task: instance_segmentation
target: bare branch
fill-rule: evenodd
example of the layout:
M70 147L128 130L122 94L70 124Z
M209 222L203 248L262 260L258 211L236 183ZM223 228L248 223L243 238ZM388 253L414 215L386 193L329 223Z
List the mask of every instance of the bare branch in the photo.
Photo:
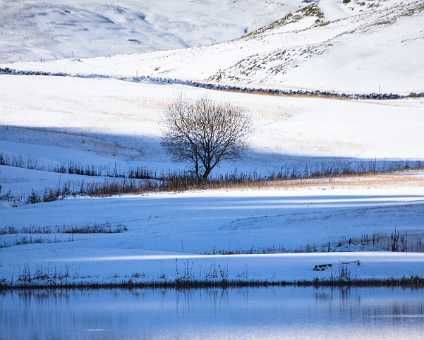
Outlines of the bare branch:
M206 180L212 171L221 161L238 158L245 147L245 140L250 130L250 122L248 118L240 108L227 103L227 104L216 103L206 98L203 98L194 102L185 101L181 99L169 105L166 117L166 125L167 131L162 143L167 149L176 159L188 161L192 163L194 171L199 180Z

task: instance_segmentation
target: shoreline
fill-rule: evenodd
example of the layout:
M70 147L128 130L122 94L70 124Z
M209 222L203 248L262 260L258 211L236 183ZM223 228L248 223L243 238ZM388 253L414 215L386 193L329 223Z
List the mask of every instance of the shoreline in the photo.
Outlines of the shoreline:
M21 290L70 289L174 289L178 290L220 288L220 289L243 288L293 287L305 288L308 287L320 288L324 287L333 288L401 288L424 289L424 277L412 276L410 277L379 279L365 279L343 280L321 279L294 281L252 280L248 281L242 280L221 280L217 281L197 280L179 280L159 282L160 281L140 282L134 282L130 280L125 282L115 283L81 283L59 284L34 284L12 285L4 284L0 285L0 292Z

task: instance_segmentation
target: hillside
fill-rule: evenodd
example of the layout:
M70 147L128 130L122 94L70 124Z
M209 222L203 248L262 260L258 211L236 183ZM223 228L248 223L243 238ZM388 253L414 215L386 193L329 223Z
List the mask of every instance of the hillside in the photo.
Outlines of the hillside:
M0 2L0 59L4 62L28 60L36 61L63 58L72 58L104 56L126 53L138 53L203 45L237 38L286 14L299 6L300 0L283 1L279 0L269 0L264 3L251 0L198 1L182 0L178 1L132 0L61 0L57 1L49 0L5 0Z
M291 13L269 25L247 34L243 38L209 46L171 51L97 58L78 61L64 60L48 63L19 63L10 66L20 69L58 71L74 73L92 73L134 76L139 75L149 75L227 84L246 85L255 87L320 89L353 92L395 92L400 93L421 92L424 75L424 59L419 57L424 53L424 2L420 0L389 0L385 1L371 0L362 2L352 1L347 2L322 0L308 4L302 9Z
M222 102L229 102L243 108L252 119L253 124L247 150L241 159L224 162L216 173L248 172L269 175L282 169L300 171L330 167L355 167L357 162L372 162L376 159L382 167L390 160L424 160L423 139L424 122L421 118L424 106L423 98L386 101L366 101L267 96L239 93L228 93L177 85L160 85L148 83L134 83L110 79L86 79L67 77L11 76L2 75L0 79L0 91L2 95L0 119L0 154L37 163L40 168L56 167L73 162L84 166L91 165L109 169L141 166L158 173L183 170L188 165L175 161L166 153L159 141L163 133L163 121L167 105L181 95L187 98L207 97ZM20 173L3 169L0 175L4 193L10 189L14 194L27 193L36 188L42 192L43 186L54 187L65 181L64 174L43 174L39 172ZM93 178L69 178L65 180L93 181ZM379 129L383 121L385 129Z

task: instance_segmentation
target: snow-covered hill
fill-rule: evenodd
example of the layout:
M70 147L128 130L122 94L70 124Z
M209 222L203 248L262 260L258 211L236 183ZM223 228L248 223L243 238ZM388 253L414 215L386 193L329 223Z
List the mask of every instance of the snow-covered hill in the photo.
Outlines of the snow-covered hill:
M311 169L322 165L339 166L354 160L375 159L385 164L385 159L397 159L424 160L424 154L424 121L422 117L424 102L423 98L383 101L343 100L316 98L266 96L241 93L229 93L177 85L161 85L146 83L134 83L109 79L86 79L66 77L11 76L2 75L0 79L0 152L17 158L28 159L38 163L42 168L55 167L72 162L84 165L94 165L108 168L141 166L157 173L182 170L187 164L173 161L160 144L160 139L163 134L163 121L167 105L181 95L187 98L207 97L220 102L230 102L246 110L253 122L253 130L248 142L248 150L240 160L223 163L216 173L251 172L267 175L286 167L303 171L306 166ZM56 187L62 174L48 175L50 182L41 181L42 174L35 172L24 174L2 170L0 176L3 192L26 193L42 185Z
M126 75L150 75L219 83L278 88L301 88L333 90L352 92L391 92L406 93L423 91L424 78L424 53L424 0L373 0L361 1L321 0L307 4L303 3L303 8L292 13L239 39L209 46L161 52L89 59L79 61L65 60L48 63L20 63L11 66L21 69Z
M1 0L0 5L0 59L4 62L27 60L39 60L75 57L89 57L172 49L209 44L239 37L286 14L300 5L301 0L291 0L287 1L277 0L258 1L252 0L222 0L218 1L166 0L54 0Z

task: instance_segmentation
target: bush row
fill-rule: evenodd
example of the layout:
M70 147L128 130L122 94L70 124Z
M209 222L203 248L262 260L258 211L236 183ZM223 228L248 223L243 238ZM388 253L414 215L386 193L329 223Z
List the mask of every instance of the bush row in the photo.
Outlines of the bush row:
M305 164L304 167L299 166L293 167L284 167L266 176L257 172L238 172L216 175L207 181L201 181L190 172L169 172L156 179L148 179L142 180L130 178L124 178L106 179L100 182L92 182L66 183L57 188L47 189L42 193L32 192L24 201L30 204L49 202L70 196L83 195L100 197L131 193L138 194L151 192L168 191L176 192L197 189L214 189L236 187L261 187L274 181L307 179L372 174L414 169L424 169L424 161L392 161L388 162L368 161L335 162L317 164Z

